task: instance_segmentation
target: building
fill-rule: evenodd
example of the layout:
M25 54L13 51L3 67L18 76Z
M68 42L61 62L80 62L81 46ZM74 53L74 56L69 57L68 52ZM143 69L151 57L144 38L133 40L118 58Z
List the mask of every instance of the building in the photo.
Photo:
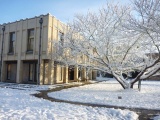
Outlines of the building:
M2 65L0 65L1 69L1 77L0 77L2 82L6 82L27 83L46 84L65 83L69 81L77 81L79 73L78 67L74 66L74 67L63 66L56 61L51 60L55 56L52 56L53 49L52 48L52 40L59 40L63 38L64 33L62 25L65 25L53 16L49 14L45 14L47 15L42 15L27 19L22 19L18 21L7 23L0 25L0 47L1 61ZM90 75L89 79L95 78L96 74L97 73L91 72ZM83 78L86 78L85 69L82 72Z

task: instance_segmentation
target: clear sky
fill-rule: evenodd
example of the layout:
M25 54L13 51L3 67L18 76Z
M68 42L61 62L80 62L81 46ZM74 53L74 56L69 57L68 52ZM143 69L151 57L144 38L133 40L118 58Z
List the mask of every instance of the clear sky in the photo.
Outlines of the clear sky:
M96 10L100 7L106 3L106 0L0 0L0 24L11 22L22 19L29 18L43 14L51 13L51 14L59 19L64 22L66 22L73 19L75 13L84 13L88 11L89 10ZM131 0L115 0L114 1L118 1L121 5L121 3L123 4L128 2ZM107 0L109 1L113 1L113 0Z

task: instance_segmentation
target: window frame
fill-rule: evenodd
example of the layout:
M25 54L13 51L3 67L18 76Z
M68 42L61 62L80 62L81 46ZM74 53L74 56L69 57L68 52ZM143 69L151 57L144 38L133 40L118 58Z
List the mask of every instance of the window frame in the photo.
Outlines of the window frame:
M14 43L16 40L16 33L14 32L10 32L9 35L9 47L8 54L14 54L14 50L15 52L14 47Z
M60 40L62 47L64 43L64 33L60 31L59 32L59 42Z
M11 64L7 64L7 80L10 80L11 78Z
M58 35L58 39L61 47L62 46L64 45L64 33L60 31L59 31ZM63 53L63 48L59 47L58 50L62 56Z
M37 63L28 63L29 67L29 72L28 81L31 82L37 82ZM30 78L31 78L31 79L30 80Z
M35 29L33 27L32 29L28 29L27 34L27 53L33 53L34 46L35 34ZM33 31L33 36L32 34Z

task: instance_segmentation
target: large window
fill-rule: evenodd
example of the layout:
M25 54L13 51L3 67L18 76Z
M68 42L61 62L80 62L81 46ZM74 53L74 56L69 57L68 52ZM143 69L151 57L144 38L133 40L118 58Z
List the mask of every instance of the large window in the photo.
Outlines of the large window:
M37 80L37 67L36 63L29 63L29 79L27 80L34 82L38 81Z
M63 54L63 47L62 47L64 44L64 33L60 32L59 33L59 37L58 38L60 42L61 47L57 49L60 49L58 50L61 55Z
M10 34L9 43L9 53L14 53L14 43L16 38L15 37L15 32L11 32Z
M7 64L7 80L10 80L11 78L11 64Z
M16 82L17 66L17 63L6 63L6 68L7 72L6 76L7 74L6 78L7 76L7 80L9 80L13 82Z
M62 45L64 44L64 33L60 32L59 33L59 38L58 38Z
M28 32L28 40L27 47L27 51L33 51L34 37L34 29L29 29Z

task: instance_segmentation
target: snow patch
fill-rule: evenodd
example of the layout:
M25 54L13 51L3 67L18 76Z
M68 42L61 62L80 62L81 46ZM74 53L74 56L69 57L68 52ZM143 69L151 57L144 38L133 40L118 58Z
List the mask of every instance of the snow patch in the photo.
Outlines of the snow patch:
M154 120L160 120L160 116L157 116L152 119Z

